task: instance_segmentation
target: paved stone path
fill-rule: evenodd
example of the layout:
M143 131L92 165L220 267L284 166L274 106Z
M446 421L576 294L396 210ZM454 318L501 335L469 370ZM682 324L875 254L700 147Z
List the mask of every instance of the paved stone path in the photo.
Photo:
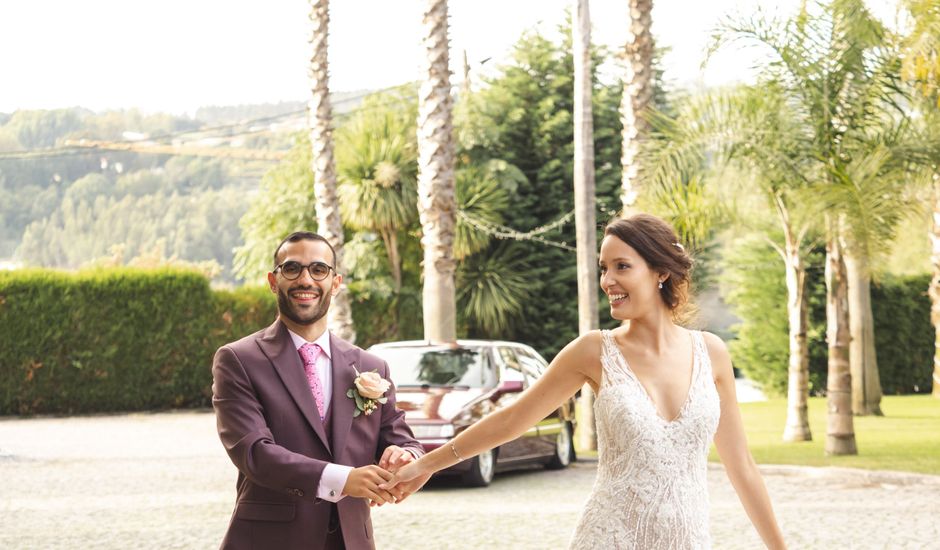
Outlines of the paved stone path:
M201 549L217 548L233 507L235 471L216 437L213 414L206 412L169 413L46 419L0 419L0 548L7 549ZM465 489L447 481L434 482L403 504L376 509L373 516L378 548L437 549L513 548L564 548L594 479L595 464L581 461L567 470L551 472L538 469L501 475L486 489ZM940 476L779 466L762 468L790 548L940 549ZM712 504L712 534L716 550L760 548L760 542L719 465L710 467L709 481Z

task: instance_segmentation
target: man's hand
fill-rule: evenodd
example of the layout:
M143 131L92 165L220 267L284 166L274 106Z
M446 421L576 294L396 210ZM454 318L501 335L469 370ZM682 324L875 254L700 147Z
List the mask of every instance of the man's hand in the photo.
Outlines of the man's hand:
M395 503L400 497L400 490L392 490L395 494L389 490L379 488L378 484L387 482L393 478L393 474L378 466L370 465L358 468L354 468L350 472L343 490L343 495L367 499L378 506L390 502Z
M395 473L403 466L415 460L414 455L410 452L395 445L390 445L385 449L381 458L379 461L378 466L386 470L391 473Z

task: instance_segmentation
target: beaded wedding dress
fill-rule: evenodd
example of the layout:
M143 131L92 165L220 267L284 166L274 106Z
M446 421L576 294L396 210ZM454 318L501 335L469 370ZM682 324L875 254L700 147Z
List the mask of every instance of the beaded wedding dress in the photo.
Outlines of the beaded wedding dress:
M713 379L711 364L701 331L692 332L693 348L692 380L687 397L676 419L669 421L660 416L648 394L628 365L609 331L602 331L602 381L594 404L599 460L596 481L570 544L571 549L674 549L710 549L708 492L706 480L706 463L709 447L718 424L720 413L719 398Z

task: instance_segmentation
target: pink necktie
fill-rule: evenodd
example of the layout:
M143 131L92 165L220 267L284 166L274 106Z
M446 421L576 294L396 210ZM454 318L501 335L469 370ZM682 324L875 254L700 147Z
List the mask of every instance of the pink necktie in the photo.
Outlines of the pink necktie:
M324 397L321 383L316 366L316 361L322 351L318 344L305 343L298 351L302 359L307 380L311 391L315 399L318 410L321 420L325 417L324 404Z

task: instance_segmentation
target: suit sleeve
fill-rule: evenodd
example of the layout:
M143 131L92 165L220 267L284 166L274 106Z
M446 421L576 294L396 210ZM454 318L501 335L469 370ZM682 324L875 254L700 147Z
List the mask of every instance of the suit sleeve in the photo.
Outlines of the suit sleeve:
M381 408L382 417L376 458L377 462L386 448L391 445L396 445L411 452L417 457L423 456L424 452L422 445L415 439L411 430L404 420L405 412L397 408L396 403L395 387L389 375L388 365L383 361L379 370L383 378L387 380L392 384L386 393L387 401Z
M256 395L250 380L236 354L229 346L218 349L213 361L213 393L212 402L216 415L218 432L225 450L236 467L253 483L297 497L311 500L315 499L323 470L328 463L289 450L277 444L263 414L263 408Z

